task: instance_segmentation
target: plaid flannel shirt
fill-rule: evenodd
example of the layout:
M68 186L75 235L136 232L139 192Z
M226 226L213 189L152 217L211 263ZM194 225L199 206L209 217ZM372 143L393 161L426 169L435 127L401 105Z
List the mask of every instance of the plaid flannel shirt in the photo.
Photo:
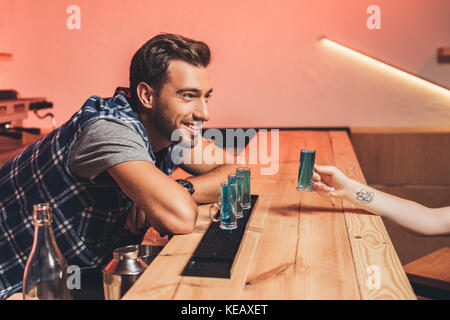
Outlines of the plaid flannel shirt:
M138 242L140 237L136 237L124 228L128 212L133 202L124 194L113 179L99 183L81 178L73 174L68 166L70 153L75 142L89 123L98 119L113 118L131 124L144 140L153 162L167 175L171 175L174 165L170 156L172 145L167 149L166 156L157 161L148 140L146 131L136 112L127 101L128 92L120 87L112 98L104 99L97 96L91 96L71 119L45 137L35 143L5 164L0 170L0 300L21 289L24 270L33 242L34 227L32 213L34 204L47 202L51 204L53 221L52 226L57 244L65 257L69 265L77 265L83 270L97 267L107 262L113 250L121 245Z

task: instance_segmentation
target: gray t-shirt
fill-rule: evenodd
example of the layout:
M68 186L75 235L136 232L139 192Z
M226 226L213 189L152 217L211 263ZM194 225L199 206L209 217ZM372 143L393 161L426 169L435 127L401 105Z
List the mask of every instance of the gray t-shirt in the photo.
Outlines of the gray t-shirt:
M93 180L111 167L122 162L140 160L153 162L149 154L143 139L135 129L130 125L120 120L108 119L99 119L88 125L73 146L69 160L69 168L75 174L86 179Z

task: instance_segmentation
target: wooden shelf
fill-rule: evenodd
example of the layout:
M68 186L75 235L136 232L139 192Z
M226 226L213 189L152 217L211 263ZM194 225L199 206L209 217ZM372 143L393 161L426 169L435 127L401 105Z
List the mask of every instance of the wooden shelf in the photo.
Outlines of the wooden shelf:
M442 48L438 48L437 55L439 64L440 63L450 63L450 47L440 47Z
M0 53L0 61L12 61L12 54L10 53Z

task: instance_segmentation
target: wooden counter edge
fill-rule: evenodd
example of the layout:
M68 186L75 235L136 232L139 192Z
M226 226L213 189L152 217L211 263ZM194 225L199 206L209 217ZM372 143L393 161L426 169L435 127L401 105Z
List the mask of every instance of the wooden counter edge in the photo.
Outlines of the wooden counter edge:
M350 127L350 133L353 134L420 134L427 134L446 133L450 133L450 126L446 127L447 126L440 126L434 127L435 126L431 127Z
M381 217L370 214L364 214L360 217L352 211L356 207L347 201L342 200L347 226L347 230L359 283L360 290L362 299L407 299L416 300L417 298L413 290L390 239ZM350 169L343 170L345 174L361 182L366 183L364 176L360 168L352 145L346 132L336 131L330 131L330 137L332 144L336 167L341 168L348 168L342 164L350 161L358 164L351 172ZM389 278L391 282L386 282L386 276L384 277L383 288L378 289L372 289L367 285L373 265L369 262L374 260L384 262L384 266L379 269L391 273ZM380 235L380 249L375 250L373 245L368 242L357 240L362 239L364 234ZM388 257L382 255L387 253L391 255Z

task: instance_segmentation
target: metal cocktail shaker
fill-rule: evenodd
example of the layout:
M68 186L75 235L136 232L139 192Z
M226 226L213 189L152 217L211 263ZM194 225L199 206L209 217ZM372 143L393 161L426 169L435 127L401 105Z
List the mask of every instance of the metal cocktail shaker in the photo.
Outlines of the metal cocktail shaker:
M144 245L140 244L142 245L134 245L138 250L138 257L145 263L149 266L151 263L162 250L165 247L163 246Z
M107 300L119 300L135 282L147 267L147 264L140 259L138 255L138 250L137 246L130 246L122 247L114 250L113 255L113 260L106 266L102 269L103 277L103 282L105 298Z

